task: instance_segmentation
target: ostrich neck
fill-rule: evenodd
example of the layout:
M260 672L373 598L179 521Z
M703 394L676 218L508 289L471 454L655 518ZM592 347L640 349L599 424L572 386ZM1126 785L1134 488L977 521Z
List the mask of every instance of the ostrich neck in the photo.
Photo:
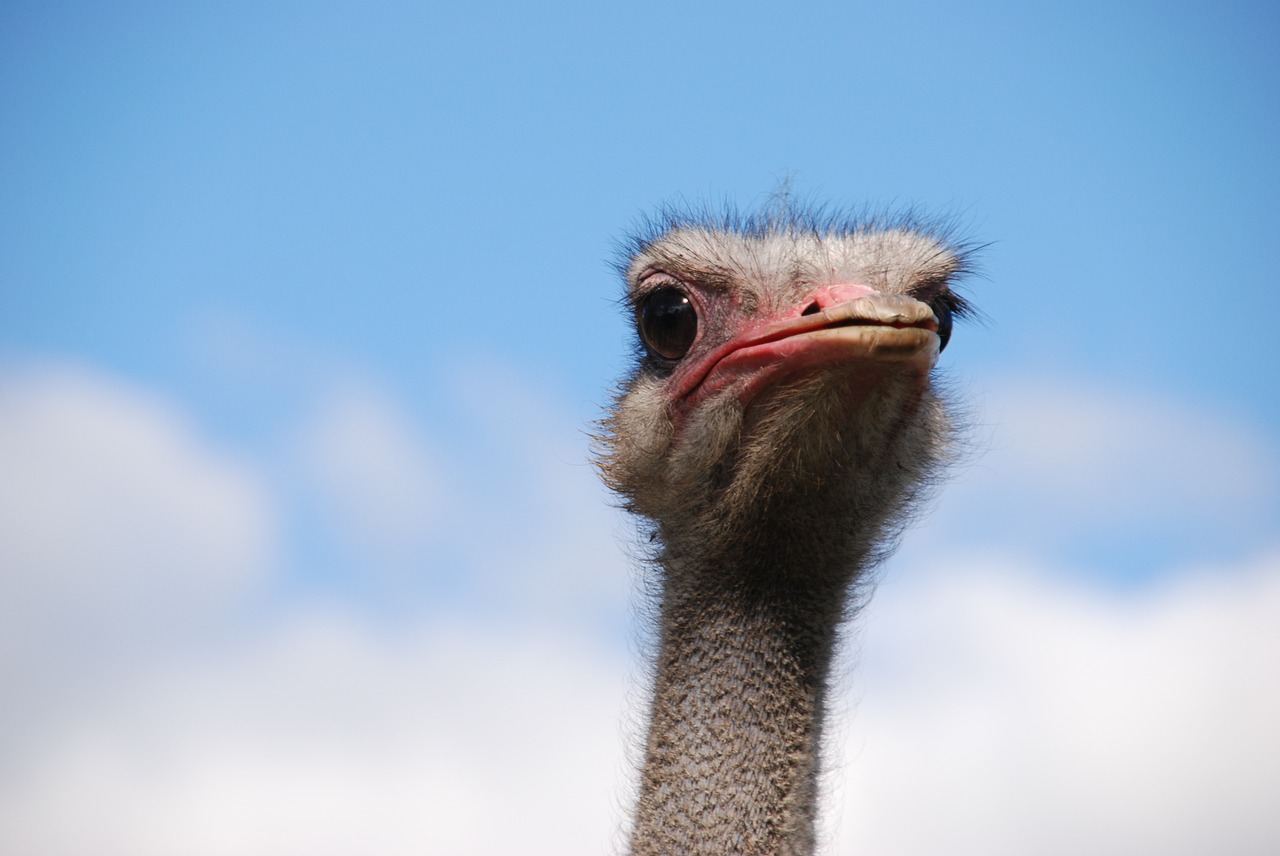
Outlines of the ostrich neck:
M712 481L703 493L692 483L688 499L674 512L654 514L662 575L659 647L646 752L631 844L633 854L812 854L821 732L827 681L839 628L858 578L884 551L934 465L945 422L935 400L923 398L918 384L886 385L850 413L844 398L811 402L813 416L785 413L806 437L837 437L835 441L789 443L788 436L768 436L757 445L772 454L743 454L724 488Z
M844 598L852 572L849 568L779 567L688 569L666 560L659 654L641 792L632 839L633 854L801 854L812 853L821 721L825 686Z

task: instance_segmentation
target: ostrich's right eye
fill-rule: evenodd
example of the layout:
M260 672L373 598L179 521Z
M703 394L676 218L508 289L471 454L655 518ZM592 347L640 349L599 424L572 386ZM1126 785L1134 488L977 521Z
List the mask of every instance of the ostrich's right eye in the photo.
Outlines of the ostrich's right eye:
M652 292L644 297L637 310L637 323L640 334L647 348L655 355L670 360L677 360L686 355L696 338L698 326L697 312L688 295L676 288L668 287Z

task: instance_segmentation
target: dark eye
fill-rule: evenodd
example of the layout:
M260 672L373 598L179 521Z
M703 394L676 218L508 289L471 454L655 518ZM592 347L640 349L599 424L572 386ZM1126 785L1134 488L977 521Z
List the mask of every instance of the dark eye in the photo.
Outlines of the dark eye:
M677 288L667 287L652 292L643 298L637 309L637 323L640 334L647 348L656 355L669 360L678 360L687 354L697 335L698 323L697 313L689 297Z
M940 339L940 345L939 352L945 349L949 341L951 335L953 324L953 314L950 306L944 304L940 304L932 307L938 322L938 329L937 334Z
M922 296L917 298L926 301L934 312L938 322L938 329L937 334L940 340L940 351L946 348L952 333L954 319L967 317L973 313L968 302L944 285L930 296L926 297Z

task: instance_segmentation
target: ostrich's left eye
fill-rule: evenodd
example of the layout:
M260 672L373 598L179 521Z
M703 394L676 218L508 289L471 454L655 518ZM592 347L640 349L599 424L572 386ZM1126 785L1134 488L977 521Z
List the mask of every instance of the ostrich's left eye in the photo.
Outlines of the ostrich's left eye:
M951 307L940 303L932 307L938 322L938 329L937 333L940 339L940 345L939 352L945 349L951 336L953 324L953 313Z
M969 303L944 283L927 284L911 295L928 304L933 311L938 323L937 334L940 340L940 352L946 348L951 337L955 319L968 317L972 312Z
M637 326L644 344L653 354L668 360L678 360L687 354L697 336L698 324L697 311L687 294L675 287L664 287L644 296L637 309Z

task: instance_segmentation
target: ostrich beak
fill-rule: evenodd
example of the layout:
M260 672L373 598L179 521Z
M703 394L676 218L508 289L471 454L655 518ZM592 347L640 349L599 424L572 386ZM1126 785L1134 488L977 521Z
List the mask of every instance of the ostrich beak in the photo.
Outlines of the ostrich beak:
M907 296L884 294L866 289L859 296L841 302L807 299L802 305L752 324L735 337L684 366L673 377L676 412L686 414L726 389L732 389L745 409L764 389L832 368L855 369L860 366L883 369L893 365L918 371L923 378L936 363L940 349L937 319L929 305Z

